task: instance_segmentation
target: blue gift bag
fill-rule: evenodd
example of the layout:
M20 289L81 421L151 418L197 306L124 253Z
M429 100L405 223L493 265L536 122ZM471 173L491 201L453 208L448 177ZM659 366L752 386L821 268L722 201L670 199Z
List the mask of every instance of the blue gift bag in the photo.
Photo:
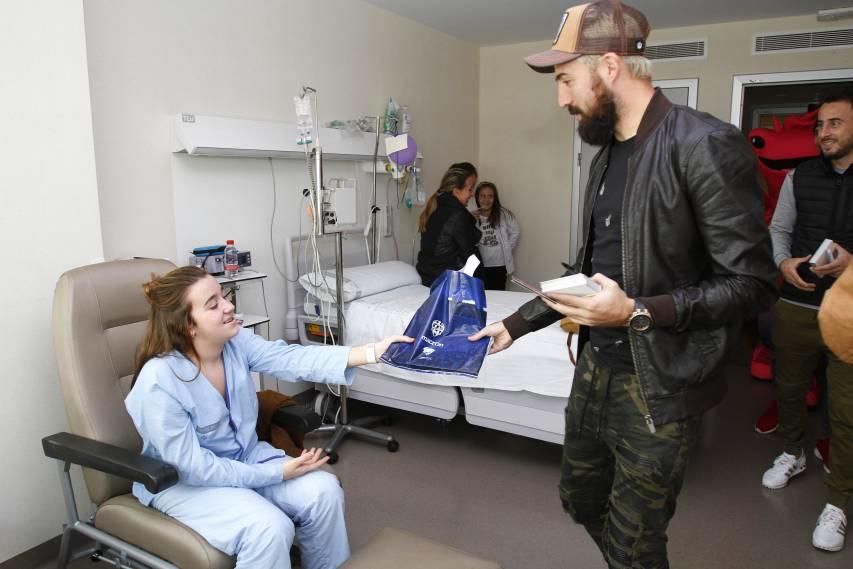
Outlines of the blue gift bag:
M483 282L460 271L446 270L434 282L430 290L430 296L416 312L405 330L405 335L416 339L412 344L402 343L392 344L381 358L382 362L404 369L432 373L456 374L471 377L477 377L487 352L489 343L488 336L473 343L467 338L484 327L486 320L486 300Z

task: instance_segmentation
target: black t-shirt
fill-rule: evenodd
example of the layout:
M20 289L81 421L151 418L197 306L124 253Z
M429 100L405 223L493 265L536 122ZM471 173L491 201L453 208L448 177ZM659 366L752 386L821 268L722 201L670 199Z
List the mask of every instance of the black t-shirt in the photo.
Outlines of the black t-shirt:
M628 169L628 161L634 149L634 138L621 142L614 140L611 145L606 171L602 183L595 196L591 224L591 269L593 274L600 273L612 279L624 289L622 262L622 206ZM610 328L590 327L590 341L597 354L604 358L608 366L616 370L633 372L635 370L626 328L623 326Z

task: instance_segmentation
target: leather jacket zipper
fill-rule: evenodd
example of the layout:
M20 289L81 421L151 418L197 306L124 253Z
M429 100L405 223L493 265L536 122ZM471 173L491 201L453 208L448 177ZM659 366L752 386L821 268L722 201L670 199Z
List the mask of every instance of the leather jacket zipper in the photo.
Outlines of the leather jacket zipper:
M589 400L594 386L597 380L597 376L594 376L591 382L588 390L586 399L582 408L580 424L578 429L578 433L582 430ZM589 235L589 231L591 223L588 222L584 234L583 249L585 258L581 259L580 270L582 273L585 261L589 251L588 243ZM593 194L592 204L590 207L590 215L588 216L591 220L593 210L598 193L596 190ZM608 165L604 164L604 169L598 181L599 188L602 181ZM586 209L586 203L583 208ZM579 353L577 357L581 357Z
M636 354L636 345L635 336L628 327L627 332L631 349L632 360L634 364L640 395L647 413L643 418L648 429L651 434L656 433L656 427L652 416L650 410L646 393L640 374L640 368L637 361ZM622 263L623 285L627 296L628 291L628 276L625 250L626 246L625 241L625 204L630 186L629 182L631 179L633 156L628 157L626 181L622 202L620 231L622 246Z
M629 342L631 346L632 359L637 375L637 379L641 398L646 408L647 413L643 418L651 434L657 433L653 417L650 413L647 397L639 373L639 369L635 355L635 342L629 329L628 331ZM620 231L622 244L622 259L623 283L627 293L625 251L625 202L629 185L631 171L632 157L628 158L628 171L626 177L625 191L623 193ZM583 270L584 263L589 252L589 231L591 224L592 213L609 164L609 158L598 180L598 186L593 195L593 199L590 209L590 213L587 217L587 225L584 237L584 259L581 260L581 270Z

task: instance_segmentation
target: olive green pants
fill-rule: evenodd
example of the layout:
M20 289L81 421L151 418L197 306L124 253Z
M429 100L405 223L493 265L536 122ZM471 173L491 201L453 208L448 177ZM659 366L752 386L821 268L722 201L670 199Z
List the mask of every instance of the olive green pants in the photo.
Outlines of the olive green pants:
M612 370L597 359L591 346L587 345L579 359L566 412L566 431L559 491L564 508L577 523L583 524L602 552L611 569L668 569L666 528L675 511L677 497L682 486L689 454L697 439L701 418L695 417L659 426L652 433L644 419L647 412L636 375Z
M779 301L776 305L776 317L773 330L775 365L775 379L777 384L779 413L778 433L784 440L786 453L797 455L804 451L804 443L807 419L807 410L804 399L809 387L811 376L822 355L827 355L827 390L831 436L830 445L830 473L827 477L827 485L829 492L828 502L842 509L847 510L849 498L853 493L853 365L845 364L829 351L823 342L817 320L818 310Z

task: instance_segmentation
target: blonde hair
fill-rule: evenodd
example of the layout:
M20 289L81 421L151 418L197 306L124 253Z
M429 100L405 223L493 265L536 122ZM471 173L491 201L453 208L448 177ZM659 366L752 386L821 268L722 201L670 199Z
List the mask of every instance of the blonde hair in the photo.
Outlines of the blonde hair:
M643 56L619 56L627 69L631 77L635 79L652 80L652 62L647 58ZM596 68L602 60L603 55L584 55L579 60L592 69Z
M437 200L440 194L452 192L455 189L459 189L464 188L467 180L472 176L476 177L476 173L472 173L470 169L454 164L451 168L446 171L442 178L439 188L430 196L425 205L425 207L419 218L419 232L422 233L426 232L427 225L430 218L437 208L438 205Z

